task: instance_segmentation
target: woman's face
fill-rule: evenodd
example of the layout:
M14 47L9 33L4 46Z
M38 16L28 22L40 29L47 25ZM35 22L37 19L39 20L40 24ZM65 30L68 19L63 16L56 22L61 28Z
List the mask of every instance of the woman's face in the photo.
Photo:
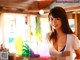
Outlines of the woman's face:
M50 24L52 27L53 28L57 30L57 29L61 29L62 23L61 24L61 19L59 18L55 18L51 16L50 17Z

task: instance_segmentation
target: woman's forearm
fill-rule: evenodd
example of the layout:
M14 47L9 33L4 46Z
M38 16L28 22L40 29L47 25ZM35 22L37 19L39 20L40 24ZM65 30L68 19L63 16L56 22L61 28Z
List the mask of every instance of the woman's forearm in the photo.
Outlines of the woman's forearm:
M80 60L80 55L76 55L75 59L79 59Z

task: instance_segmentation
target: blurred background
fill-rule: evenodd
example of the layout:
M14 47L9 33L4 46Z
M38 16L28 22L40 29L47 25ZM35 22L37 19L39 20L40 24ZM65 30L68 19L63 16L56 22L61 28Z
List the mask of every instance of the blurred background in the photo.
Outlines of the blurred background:
M14 56L18 57L21 56L30 56L30 51L33 51L34 54L37 54L41 56L39 57L47 57L51 56L49 54L48 42L47 44L46 34L50 31L50 27L48 18L48 14L50 9L56 6L60 6L64 8L66 10L68 18L69 24L72 30L78 37L80 40L80 0L0 0L0 43L1 47L8 49L8 52L14 54ZM15 57L14 60L16 59Z

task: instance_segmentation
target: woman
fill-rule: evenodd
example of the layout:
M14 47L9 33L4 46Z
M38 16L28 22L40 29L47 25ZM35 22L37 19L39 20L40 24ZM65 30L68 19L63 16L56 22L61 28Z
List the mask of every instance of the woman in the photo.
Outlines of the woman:
M50 55L52 56L56 56L57 58L57 60L74 60L73 54L75 51L76 55L75 59L80 59L80 54L79 47L80 49L79 42L79 41L76 35L74 34L73 33L71 29L70 28L69 23L68 25L68 20L65 10L61 7L55 7L51 9L49 14L49 18L52 32L50 33L48 37L50 38L48 39L50 44L49 43L50 51Z

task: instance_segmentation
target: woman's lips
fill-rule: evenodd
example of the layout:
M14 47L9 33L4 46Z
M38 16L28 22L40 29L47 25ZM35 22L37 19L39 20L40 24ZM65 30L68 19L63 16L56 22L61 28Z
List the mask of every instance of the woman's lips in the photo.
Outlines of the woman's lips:
M56 25L52 25L55 27L59 26L58 25L57 23Z

